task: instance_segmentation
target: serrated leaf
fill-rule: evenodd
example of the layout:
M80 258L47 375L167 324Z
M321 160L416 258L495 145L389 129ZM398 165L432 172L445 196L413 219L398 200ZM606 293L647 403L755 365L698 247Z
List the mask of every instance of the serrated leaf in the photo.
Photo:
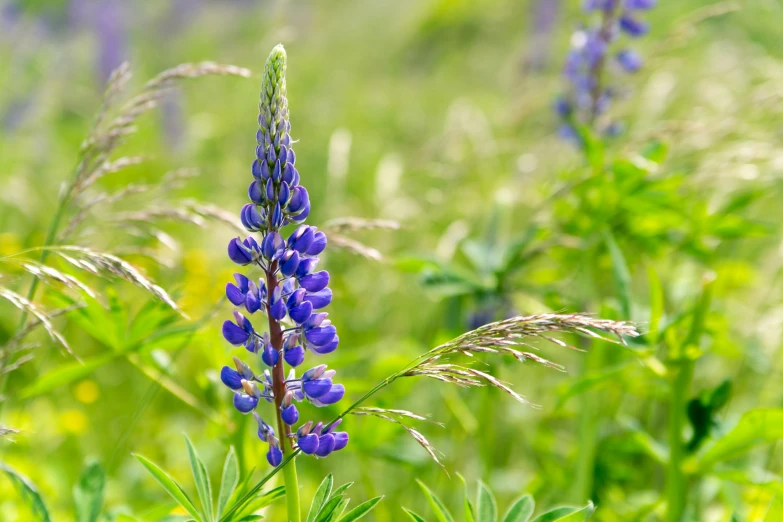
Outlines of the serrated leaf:
M402 508L409 517L415 522L427 522L424 518L419 515L408 509L403 507L404 508Z
M39 522L52 522L47 508L42 498L35 485L29 479L12 468L4 464L0 464L0 469L2 469L11 481L18 492Z
M421 481L417 479L417 482L423 491L432 508L435 513L436 519L440 522L454 522L453 517L440 499Z
M203 516L206 521L213 521L213 512L212 491L209 476L205 466L199 457L192 443L188 437L184 435L185 440L192 472L201 504L203 511Z
M477 501L477 522L497 522L497 505L493 494L487 485L479 480L478 484Z
M345 515L338 520L341 522L352 522L360 519L372 510L383 498L383 496L379 496L359 504Z
M216 513L218 518L222 515L225 508L234 491L235 491L240 479L239 472L239 463L233 446L231 446L226 457L223 468L219 493L217 503L217 509Z
M313 498L307 518L305 522L315 522L316 518L330 495L333 483L333 476L329 473L319 486Z
M96 522L100 514L103 501L103 496L105 485L105 473L102 467L99 463L95 462L86 466L78 482L74 487L73 492L77 522Z
M134 455L135 458L140 461L143 466L149 471L162 487L189 513L198 521L202 521L201 517L190 498L181 486L170 476L158 466L148 459L140 455Z
M535 499L530 495L525 495L513 503L503 518L503 522L528 522L534 513L535 507Z

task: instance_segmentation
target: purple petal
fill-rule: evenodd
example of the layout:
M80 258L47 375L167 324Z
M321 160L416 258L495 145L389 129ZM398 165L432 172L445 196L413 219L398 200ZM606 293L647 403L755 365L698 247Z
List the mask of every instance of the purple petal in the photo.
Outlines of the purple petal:
M312 403L316 406L325 406L333 404L337 402L343 398L345 393L345 387L341 384L336 384L331 387L329 392L319 397L313 398Z
M324 270L311 274L305 276L299 279L299 284L309 292L318 292L327 287L330 277L328 272Z
M308 320L312 314L313 308L312 303L305 301L299 305L288 309L288 313L292 320L296 322L297 324L301 324Z
M274 467L279 466L282 461L282 456L283 458L282 452L279 447L270 445L270 448L266 456L268 463Z
M299 253L295 250L288 250L281 259L281 263L280 270L282 274L286 277L290 277L295 273L299 263Z
M286 311L287 311L284 300L280 299L270 306L270 314L272 318L278 321L282 320L286 315Z
M228 387L233 390L238 390L242 388L241 382L243 378L241 374L228 366L224 366L221 370L220 375L221 381Z
M334 449L335 445L335 437L331 434L324 434L319 439L319 444L318 448L315 453L318 457L325 457L329 455Z
M307 434L309 435L302 436L298 438L297 443L302 452L306 454L311 455L317 451L319 446L319 436L314 434Z
M284 422L290 426L296 424L299 418L299 414L296 406L292 404L286 408L281 412L281 417Z
M239 238L233 238L228 245L228 257L234 262L240 265L248 265L252 260L252 252L240 242Z
M329 393L332 388L332 381L329 379L317 379L319 380L306 381L302 383L302 388L304 393L308 398L313 399L321 397Z
M339 336L335 335L332 341L322 346L309 346L310 349L315 353L319 355L324 355L332 352L336 350L338 346L339 342Z
M304 350L302 346L298 345L290 349L284 351L284 358L287 364L288 364L292 367L297 367L303 362L304 358Z
M222 332L224 337L231 345L238 346L244 344L250 336L249 333L232 322L227 320L223 323Z
M323 346L331 342L336 335L336 328L332 325L328 325L328 326L311 329L304 334L309 344L317 346Z
M239 392L235 392L233 402L235 408L242 413L247 413L255 409L258 403L258 398Z
M240 289L235 285L231 283L227 283L226 288L226 295L229 301L236 306L244 304L245 300L245 296Z
M324 308L330 304L332 300L332 291L328 288L324 288L323 290L316 292L311 293L307 293L304 298L304 301L311 303L313 309L320 309Z
M349 441L349 436L347 432L337 432L333 434L335 441L335 445L333 451L338 451L346 447Z
M319 255L325 249L327 244L327 240L326 236L323 232L319 231L314 234L314 238L312 243L307 250L306 254L313 256Z

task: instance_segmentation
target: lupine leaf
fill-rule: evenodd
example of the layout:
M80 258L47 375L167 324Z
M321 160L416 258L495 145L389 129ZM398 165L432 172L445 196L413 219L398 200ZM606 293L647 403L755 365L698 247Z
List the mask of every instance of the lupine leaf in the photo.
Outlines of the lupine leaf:
M2 469L11 481L18 492L39 522L52 522L47 508L42 498L35 485L29 479L12 468L0 463L0 469Z
M198 512L190 498L181 486L163 470L151 461L140 455L134 455L135 458L140 461L143 466L148 470L159 483L180 505L198 521L202 520L201 516Z
M383 496L379 496L362 503L354 508L338 520L341 522L352 522L360 519L372 510L383 498Z
M458 478L462 481L464 489L464 498L465 518L465 522L475 522L475 518L474 511L472 504L470 501L468 492L467 488L467 484L464 478L461 474L457 473Z
M278 499L283 497L285 494L285 486L281 485L273 489L268 492L258 496L246 504L235 516L240 518L245 517L271 504Z
M595 511L595 507L592 502L588 502L588 504L584 508L576 510L572 513L560 518L554 519L560 522L583 522L588 520L592 516Z
M213 512L212 491L209 476L205 466L199 457L190 439L185 435L185 439L187 447L191 468L199 497L202 506L204 519L209 521L213 520Z
M532 516L535 509L535 499L530 495L524 495L524 496L515 501L504 516L503 522L528 522Z
M337 522L338 520L345 510L350 502L350 498L340 497L341 499L340 501L330 515L327 522Z
M76 522L96 522L100 514L103 501L103 497L105 485L105 473L102 467L98 462L87 465L78 482L74 487L73 493L75 505L76 517Z
M429 502L439 522L454 522L453 517L440 499L432 492L429 489L421 480L417 480L417 482L423 491Z
M415 522L427 522L424 518L406 508L402 508L409 517Z
M217 509L216 514L219 519L228 502L239 482L239 466L237 457L233 446L231 446L225 460L222 474L220 487L217 504Z
M783 408L769 408L752 410L743 414L736 426L724 436L718 440L699 457L699 466L705 469L716 463L741 455L760 445L772 442L783 438Z
M486 484L481 481L478 482L477 505L477 522L497 522L497 505L493 494Z
M613 275L617 289L620 306L623 319L627 320L631 319L632 313L631 282L631 275L624 254L617 244L611 232L607 228L604 231L604 238L611 258Z
M561 519L566 516L578 511L580 508L570 507L558 507L544 513L535 518L532 522L553 522Z
M353 482L349 482L337 488L331 493L330 498L336 496L340 495L343 493L353 485Z
M333 478L331 474L328 474L321 483L313 498L307 518L305 522L315 522L316 518L331 492L333 482Z
M323 505L314 521L315 522L324 522L328 521L331 517L333 513L343 501L344 497L340 496L336 496L331 498Z

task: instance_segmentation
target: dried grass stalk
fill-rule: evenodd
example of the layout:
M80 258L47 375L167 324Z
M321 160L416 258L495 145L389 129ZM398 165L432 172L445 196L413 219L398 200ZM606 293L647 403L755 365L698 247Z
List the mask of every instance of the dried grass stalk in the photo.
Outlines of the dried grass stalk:
M45 329L54 342L60 343L71 355L75 357L70 347L65 339L54 327L48 315L36 305L24 297L9 289L4 287L0 287L0 298L5 299L24 312L31 315L36 318Z

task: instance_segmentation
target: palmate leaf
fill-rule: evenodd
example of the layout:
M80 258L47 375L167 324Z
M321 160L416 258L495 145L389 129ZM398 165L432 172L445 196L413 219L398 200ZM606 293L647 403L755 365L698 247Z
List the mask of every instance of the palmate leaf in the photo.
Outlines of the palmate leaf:
M47 508L42 498L35 485L26 477L7 465L0 463L0 468L11 481L18 492L39 522L52 522Z
M257 511L271 504L285 495L285 487L281 485L263 494L260 494L248 503L234 515L225 519L229 521L238 521L243 520ZM230 501L226 508L232 507L233 505Z
M223 469L217 503L217 509L216 513L218 518L222 516L224 509L232 495L236 489L240 479L239 470L239 463L233 446L231 446L226 457Z
M530 495L525 495L513 503L503 518L503 522L528 522L534 513L535 507L535 499Z
M417 482L423 491L431 506L436 515L436 519L440 522L454 522L454 518L445 506L445 504L421 481L417 479Z
M203 522L202 518L192 501L182 487L170 476L158 466L143 456L134 454L133 456L148 470L159 483L177 502L181 506L191 515L194 517L197 522Z
M206 521L213 521L213 513L212 490L208 472L202 461L199 457L189 438L185 435L185 439L187 447L190 464L203 512L203 516Z

